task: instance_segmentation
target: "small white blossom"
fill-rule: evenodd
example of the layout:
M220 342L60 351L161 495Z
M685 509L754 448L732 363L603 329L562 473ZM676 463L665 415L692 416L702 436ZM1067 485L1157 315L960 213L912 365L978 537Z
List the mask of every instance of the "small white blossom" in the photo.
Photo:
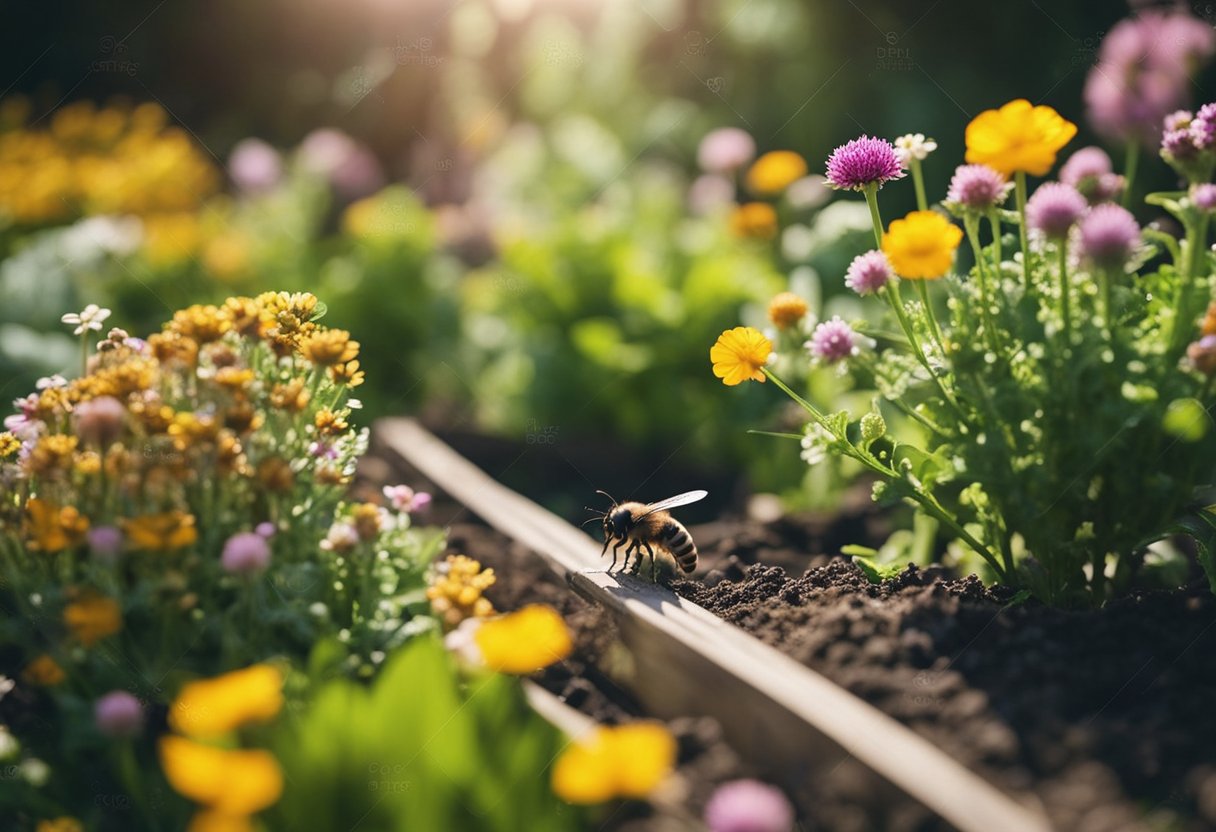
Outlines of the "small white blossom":
M896 153L904 167L909 167L913 160L922 161L931 153L937 149L937 142L921 133L907 134L898 138L894 142Z
M343 553L353 550L359 544L359 538L357 530L352 524L345 522L336 522L329 529L325 539L321 541L320 546L321 550Z
M90 330L101 331L104 321L112 314L111 310L100 307L95 304L88 304L82 312L64 314L61 318L62 323L75 326L74 335L81 335Z

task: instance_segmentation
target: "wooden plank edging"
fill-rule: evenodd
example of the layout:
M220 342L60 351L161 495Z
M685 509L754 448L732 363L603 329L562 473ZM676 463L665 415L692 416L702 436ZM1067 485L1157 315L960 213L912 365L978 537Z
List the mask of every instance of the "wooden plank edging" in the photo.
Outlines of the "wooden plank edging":
M497 530L535 551L582 595L614 612L628 644L639 656L639 694L649 707L712 715L722 721L732 743L754 744L755 749L787 764L808 754L856 760L964 832L1047 832L1051 826L1037 806L1021 804L895 720L822 676L700 607L654 584L602 570L599 544L577 528L491 478L413 421L395 418L376 423L379 444L397 454ZM693 685L680 673L695 674Z

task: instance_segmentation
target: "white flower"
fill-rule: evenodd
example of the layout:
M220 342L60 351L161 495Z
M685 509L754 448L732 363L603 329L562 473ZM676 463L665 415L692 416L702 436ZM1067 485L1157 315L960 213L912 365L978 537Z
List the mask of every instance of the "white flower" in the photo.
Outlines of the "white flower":
M111 310L99 307L95 304L88 304L81 313L66 313L60 318L63 323L76 326L74 335L81 335L90 330L100 331L104 322L111 314Z
M41 390L62 388L67 386L68 382L62 375L56 374L48 377L43 377L37 380L36 385L36 389Z
M358 532L352 524L340 521L333 524L329 529L325 539L321 541L320 546L321 550L343 553L353 550L359 543Z
M915 134L907 134L896 139L894 143L896 149L896 153L904 167L908 167L913 159L917 161L922 161L931 153L937 149L937 143L932 139L928 139L920 132Z

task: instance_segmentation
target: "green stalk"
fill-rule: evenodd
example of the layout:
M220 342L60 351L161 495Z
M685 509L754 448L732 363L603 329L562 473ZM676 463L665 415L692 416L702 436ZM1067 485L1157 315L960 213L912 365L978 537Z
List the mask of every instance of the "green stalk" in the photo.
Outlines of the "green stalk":
M863 190L870 212L875 236L876 246L881 249L884 230L883 224L879 210L877 199L877 184L871 184L866 186Z
M1130 207L1133 187L1137 171L1140 154L1139 144L1134 140L1129 140L1126 146L1124 170L1125 183L1121 203L1124 208Z
M928 206L925 191L922 168L920 160L913 157L910 165L916 194L918 209L922 211L928 210Z
M1171 323L1170 353L1179 352L1191 336L1194 318L1197 314L1191 303L1196 282L1206 271L1203 264L1206 256L1209 218L1207 212L1199 212L1197 219L1193 217L1187 224L1185 260L1183 274L1175 301L1174 317Z
M999 355L1000 351L998 346L996 328L991 316L991 299L989 292L987 266L979 238L978 218L969 213L964 216L964 227L976 260L977 266L981 308L981 316L989 348ZM990 215L992 222L996 223L995 216ZM995 231L995 235L999 236L999 231Z
M1003 260L1002 245L1002 236L1001 225L997 209L993 208L988 212L988 217L991 227L993 237L994 253L994 258L997 270L996 280L1000 281L1000 266Z
M943 337L932 306L930 299L926 280L919 280L915 282L918 294L925 309L927 318L930 324L930 331L933 339L944 357L946 354Z
M1025 173L1017 170L1015 178L1015 190L1017 209L1020 218L1019 231L1020 242L1023 258L1023 275L1027 292L1033 292L1030 276L1029 253L1026 214L1027 190Z
M903 307L903 303L899 290L899 280L890 280L884 288L883 292L891 306L917 360L936 384L943 397L957 412L961 419L965 422L966 417L958 403L946 388L942 381L930 365L919 342Z
M1070 299L1070 289L1067 268L1067 239L1061 239L1058 244L1059 254L1059 277L1061 297L1061 307L1062 329L1066 350L1071 348L1071 322Z
M1108 340L1113 341L1113 329L1111 296L1112 268L1104 267L1099 270L1100 290L1100 310Z

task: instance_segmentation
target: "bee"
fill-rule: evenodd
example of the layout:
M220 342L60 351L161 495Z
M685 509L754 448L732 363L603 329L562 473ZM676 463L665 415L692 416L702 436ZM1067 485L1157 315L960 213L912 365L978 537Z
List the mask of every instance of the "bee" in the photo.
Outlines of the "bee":
M616 567L621 546L629 542L624 553L624 568L628 570L630 554L636 555L632 574L637 574L640 569L643 552L651 558L651 580L656 576L655 547L670 554L685 573L692 572L696 566L698 555L695 543L686 528L669 514L670 509L700 501L708 495L705 490L694 490L649 504L633 501L619 503L604 491L596 491L612 501L611 508L586 522L601 520L605 538L601 558L606 554L609 545L613 544L613 560L610 570Z

